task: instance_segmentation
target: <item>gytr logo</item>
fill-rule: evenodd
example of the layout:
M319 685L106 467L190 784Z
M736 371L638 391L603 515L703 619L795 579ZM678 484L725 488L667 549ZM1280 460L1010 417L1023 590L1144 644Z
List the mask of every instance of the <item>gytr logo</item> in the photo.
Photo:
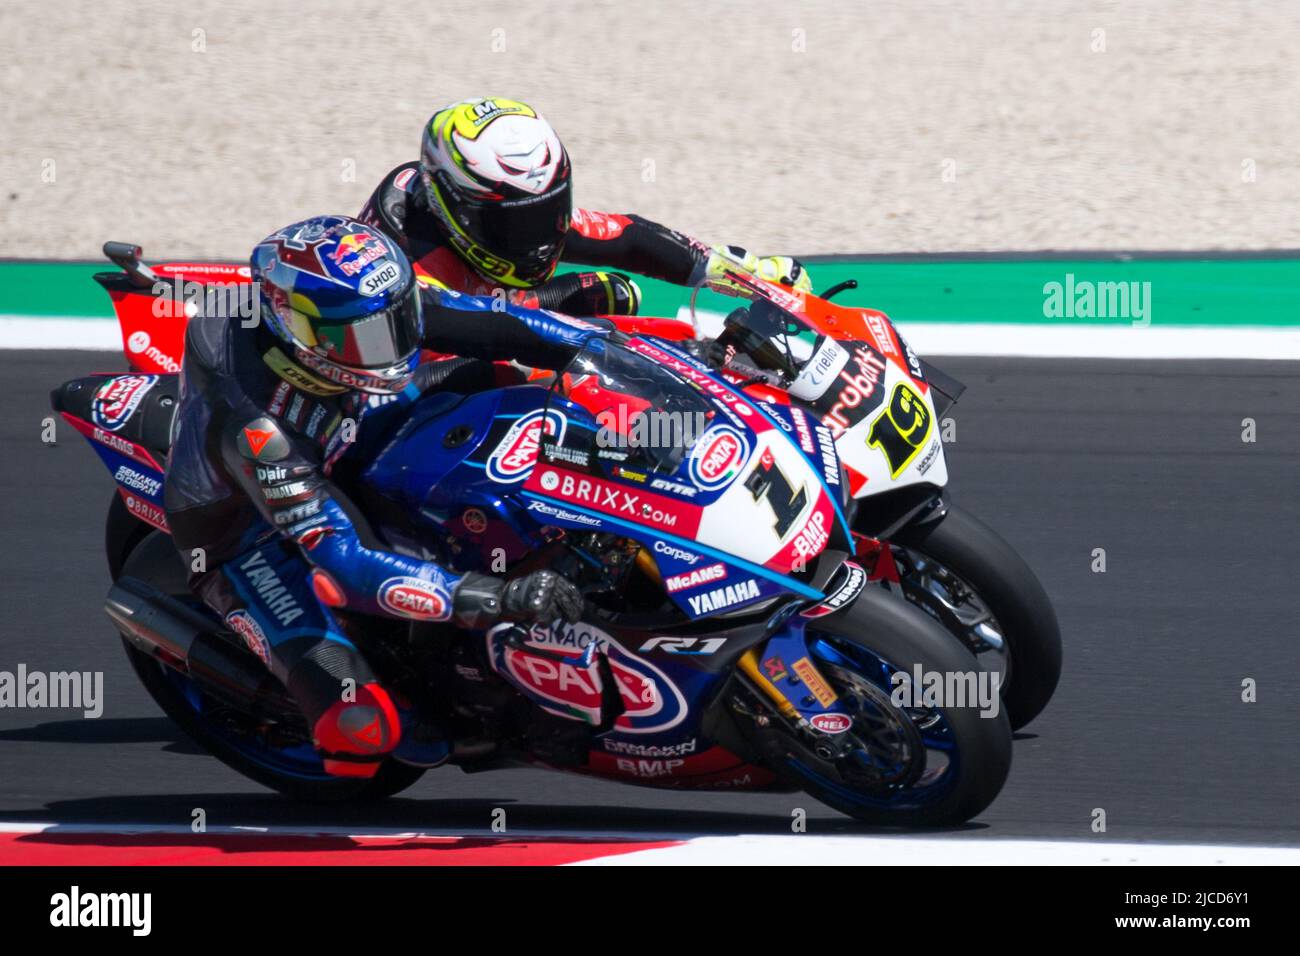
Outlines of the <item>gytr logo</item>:
M1151 324L1151 282L1127 282L1076 280L1074 273L1067 273L1064 283L1055 281L1048 282L1043 287L1044 296L1043 315L1048 318L1133 318L1133 326L1144 327Z
M901 671L891 674L891 702L900 709L921 707L947 709L979 708L981 718L996 718L1000 711L1000 696L1001 674L994 672L926 671L917 663L911 674Z

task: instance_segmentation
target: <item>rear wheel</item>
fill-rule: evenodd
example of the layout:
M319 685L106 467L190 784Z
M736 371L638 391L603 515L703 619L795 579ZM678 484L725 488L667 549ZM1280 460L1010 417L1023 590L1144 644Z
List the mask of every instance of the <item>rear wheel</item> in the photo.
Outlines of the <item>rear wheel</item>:
M879 587L868 587L846 610L808 622L807 644L820 672L831 683L852 725L845 734L818 739L772 718L755 739L773 769L817 799L857 819L876 825L916 827L959 824L981 813L998 795L1011 768L1011 733L1004 708L944 699L929 705L913 700L895 701L895 673L913 675L918 666L924 674L969 675L978 682L979 663L931 619ZM995 696L984 703L996 706Z
M393 795L417 781L425 771L390 758L383 763L375 776L367 779L336 777L325 773L322 760L312 746L306 722L296 710L286 690L273 717L248 713L206 692L200 684L122 638L127 656L142 684L165 713L200 746L237 771L263 785L299 800L318 803L365 802ZM192 606L202 608L185 586L186 570L168 537L157 531L135 537L128 553L115 566L122 574L138 578ZM232 639L242 653L252 654Z

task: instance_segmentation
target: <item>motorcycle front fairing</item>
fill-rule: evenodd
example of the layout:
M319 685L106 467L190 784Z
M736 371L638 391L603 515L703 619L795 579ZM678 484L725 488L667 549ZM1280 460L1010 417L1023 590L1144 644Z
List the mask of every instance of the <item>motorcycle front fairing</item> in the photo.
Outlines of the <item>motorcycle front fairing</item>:
M941 372L932 383L927 376L926 367L883 312L870 309L844 307L737 274L733 286L713 284L714 291L749 300L750 305L729 312L718 337L724 348L741 352L763 369L788 395L788 401L811 409L832 432L851 496L856 500L854 527L878 535L936 500L949 479L935 400L949 407L964 387ZM697 315L698 290L692 301L692 317Z
M588 530L601 529L639 541L656 563L671 601L694 619L786 594L817 600L834 564L817 560L824 551L847 553L849 537L838 490L832 491L823 472L825 457L806 454L783 426L704 369L699 363L663 342L630 339L624 347L582 352L554 387L548 409L564 419L564 432L543 437L539 461L522 488L534 511L555 522Z

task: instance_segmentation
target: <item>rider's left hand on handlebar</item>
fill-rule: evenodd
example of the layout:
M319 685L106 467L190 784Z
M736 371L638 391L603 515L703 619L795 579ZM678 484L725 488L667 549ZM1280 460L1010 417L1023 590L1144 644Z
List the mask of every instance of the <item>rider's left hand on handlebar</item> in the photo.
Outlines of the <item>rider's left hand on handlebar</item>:
M807 270L796 259L786 256L776 256L760 257L738 246L717 245L712 248L706 267L706 275L709 280L726 284L725 274L728 270L742 271L768 281L789 285L799 291L811 293L813 284Z

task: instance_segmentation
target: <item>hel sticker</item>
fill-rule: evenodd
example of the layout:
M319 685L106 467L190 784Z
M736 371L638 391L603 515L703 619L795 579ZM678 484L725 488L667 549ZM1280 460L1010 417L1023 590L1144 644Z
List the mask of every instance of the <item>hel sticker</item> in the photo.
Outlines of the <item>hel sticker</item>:
M369 232L351 232L339 237L334 248L329 254L331 261L339 266L346 275L355 276L371 263L385 256L389 251L386 243L378 236Z
M689 470L692 481L705 490L715 489L727 484L735 478L749 457L750 451L748 441L740 431L727 425L717 425L705 432L693 450Z
M111 378L100 387L92 402L92 419L95 424L108 431L116 431L121 428L136 410L149 391L158 382L158 375L125 375Z
M831 734L839 734L847 732L852 726L852 721L848 716L838 713L822 713L809 718L809 722L812 727L824 733Z
M272 348L263 355L264 362L284 380L294 386L316 396L337 395L347 390L344 386L333 384L308 373L293 363L277 348Z
M563 441L567 420L564 415L555 411L536 411L517 419L491 453L486 464L486 474L492 480L499 483L513 483L525 477L537 461L543 429L548 437L558 444Z

